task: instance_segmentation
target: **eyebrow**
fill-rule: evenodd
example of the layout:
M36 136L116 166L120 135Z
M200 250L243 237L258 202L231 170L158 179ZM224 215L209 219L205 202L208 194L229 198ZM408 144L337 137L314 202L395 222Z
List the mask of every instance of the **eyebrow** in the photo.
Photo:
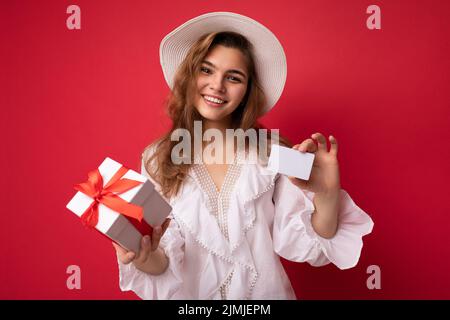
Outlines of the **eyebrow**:
M231 69L226 71L229 73L235 73L240 75L244 77L245 79L246 77L245 73L242 72L242 71L235 69ZM204 60L201 62L204 63L214 68L216 68L216 66L212 63L210 61Z

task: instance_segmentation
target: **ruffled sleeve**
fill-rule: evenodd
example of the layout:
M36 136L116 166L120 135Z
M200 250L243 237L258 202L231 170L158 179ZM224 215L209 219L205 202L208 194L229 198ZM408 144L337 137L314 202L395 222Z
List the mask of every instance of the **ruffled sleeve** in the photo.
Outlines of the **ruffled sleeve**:
M273 199L275 208L275 212L273 228L273 240L275 252L286 259L297 262L307 262L314 266L322 266L331 262L342 270L354 267L358 262L363 245L362 237L372 232L373 222L364 211L357 206L346 191L341 188L340 195L340 202L339 223L337 232L333 238L327 239L318 235L313 228L311 221L311 216L315 209L313 202L314 193L299 188L291 183L285 175L279 175L276 181Z
M178 299L181 294L181 290L183 282L182 275L182 267L184 255L184 247L185 243L183 233L175 219L170 215L171 221L166 231L160 241L160 246L164 251L169 260L169 264L166 270L161 275L152 275L141 271L136 268L133 263L123 264L118 258L119 272L119 286L122 291L134 291L140 298L148 300L153 299ZM148 153L143 154L141 170L141 174L147 176L155 186L155 188L159 193L160 187L149 175L144 166L144 160Z
M168 228L161 239L160 244L169 260L169 264L165 272L159 275L152 275L139 270L131 263L125 265L118 260L119 268L119 286L122 291L134 291L140 298L148 300L153 299L177 299L183 283L181 270L184 254L184 240L178 225L175 220L172 220Z

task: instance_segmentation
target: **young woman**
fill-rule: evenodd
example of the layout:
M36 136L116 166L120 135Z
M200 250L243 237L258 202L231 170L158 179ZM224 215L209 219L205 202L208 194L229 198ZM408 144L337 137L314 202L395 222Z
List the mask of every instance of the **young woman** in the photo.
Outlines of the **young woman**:
M233 151L233 162L205 163L205 153L192 153L199 162L175 164L172 151L179 142L172 139L172 134L180 128L195 136L195 121L201 121L202 133L209 129L214 129L226 136L226 129L262 129L256 120L274 105L280 96L286 79L286 61L282 46L269 30L254 20L234 13L218 12L202 15L187 22L165 37L161 44L161 62L166 79L172 90L168 103L168 112L173 124L169 132L143 152L142 172L148 176L172 207L171 219L155 229L152 236L143 236L140 253L129 252L115 244L119 265L120 287L123 291L132 290L142 299L296 299L294 292L279 257L298 262L307 262L314 266L322 266L331 262L343 270L357 265L362 247L362 237L372 231L373 223L369 216L357 206L340 186L336 138L329 136L331 148L328 152L326 137L319 133L292 147L301 152L315 153L314 165L308 181L273 173L262 161L249 162L246 157L255 146L236 148L227 140L223 143L224 155L228 149ZM282 144L292 146L284 139L280 139ZM269 139L268 145L274 143L274 139Z

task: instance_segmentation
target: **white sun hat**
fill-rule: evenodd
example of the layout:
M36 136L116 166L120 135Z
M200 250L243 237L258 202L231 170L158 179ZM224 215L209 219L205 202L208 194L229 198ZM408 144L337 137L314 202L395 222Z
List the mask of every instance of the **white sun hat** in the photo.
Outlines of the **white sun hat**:
M266 104L263 109L266 114L276 103L281 95L286 81L287 73L287 66L286 57L282 45L271 31L260 23L246 16L230 12L210 12L196 17L184 23L165 36L160 45L160 61L165 79L171 89L173 89L174 77L178 67L183 61L192 45L204 34L212 32L230 31L238 33L246 37L252 44L256 70L261 85L264 91L266 98Z

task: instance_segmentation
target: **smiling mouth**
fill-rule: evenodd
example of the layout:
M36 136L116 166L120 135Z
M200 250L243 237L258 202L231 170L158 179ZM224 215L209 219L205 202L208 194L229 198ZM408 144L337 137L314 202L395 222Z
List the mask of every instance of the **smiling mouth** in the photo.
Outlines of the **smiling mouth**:
M208 105L215 106L221 106L227 103L228 101L215 98L206 95L202 95L202 96L204 100Z

